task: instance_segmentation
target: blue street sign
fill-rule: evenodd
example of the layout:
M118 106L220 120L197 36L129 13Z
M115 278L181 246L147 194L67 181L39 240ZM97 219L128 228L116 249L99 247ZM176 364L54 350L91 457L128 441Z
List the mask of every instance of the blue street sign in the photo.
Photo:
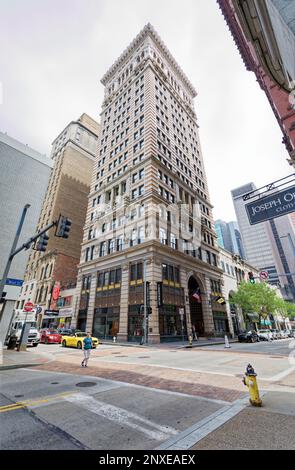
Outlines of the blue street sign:
M16 286L21 287L23 284L23 280L17 279L7 278L6 281L6 285Z

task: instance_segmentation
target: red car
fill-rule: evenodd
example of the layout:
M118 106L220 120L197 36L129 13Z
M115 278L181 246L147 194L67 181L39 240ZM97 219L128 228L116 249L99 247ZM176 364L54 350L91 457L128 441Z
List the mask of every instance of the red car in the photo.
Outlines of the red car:
M47 344L52 343L58 344L61 343L62 337L57 331L58 330L50 329L44 329L40 330L40 342L43 343Z

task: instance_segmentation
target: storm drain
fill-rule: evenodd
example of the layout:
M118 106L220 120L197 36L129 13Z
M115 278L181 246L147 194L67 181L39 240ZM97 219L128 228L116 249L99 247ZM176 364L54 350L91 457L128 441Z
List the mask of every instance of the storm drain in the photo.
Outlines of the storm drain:
M13 397L17 398L21 398L25 396L23 395L16 395Z
M89 387L97 385L97 383L95 382L80 382L75 385L78 387Z
M53 382L50 384L59 384L59 382Z

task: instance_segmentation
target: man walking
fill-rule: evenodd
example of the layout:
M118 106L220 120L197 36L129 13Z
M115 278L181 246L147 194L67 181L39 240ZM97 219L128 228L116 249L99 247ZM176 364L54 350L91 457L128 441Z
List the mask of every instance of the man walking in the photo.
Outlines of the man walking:
M88 332L86 337L84 338L83 343L83 348L84 358L81 364L82 367L87 367L88 361L90 356L90 352L92 348L92 341L91 334Z

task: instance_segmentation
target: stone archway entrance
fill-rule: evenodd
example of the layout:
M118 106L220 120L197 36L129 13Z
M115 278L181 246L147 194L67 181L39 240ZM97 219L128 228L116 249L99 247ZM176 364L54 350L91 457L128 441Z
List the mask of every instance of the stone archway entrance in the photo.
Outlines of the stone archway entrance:
M204 324L202 305L201 291L201 287L196 279L192 276L188 280L189 303L190 307L191 325L195 327L195 331L197 332L198 336L203 336L205 331Z

